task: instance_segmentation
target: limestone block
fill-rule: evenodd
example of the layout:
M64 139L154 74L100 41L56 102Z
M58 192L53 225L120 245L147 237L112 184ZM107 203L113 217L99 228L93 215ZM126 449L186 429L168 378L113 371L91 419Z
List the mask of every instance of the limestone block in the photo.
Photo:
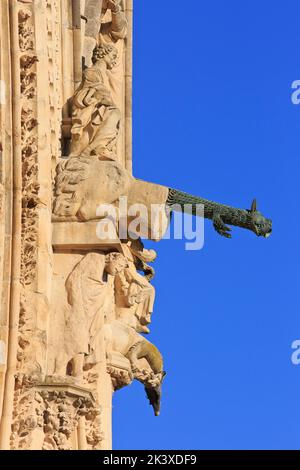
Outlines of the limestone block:
M95 249L102 251L121 250L121 243L119 239L112 240L112 239L100 240L97 234L97 221L90 221L86 222L55 222L52 224L53 228L53 234L52 241L54 252L66 252L74 250L89 251Z

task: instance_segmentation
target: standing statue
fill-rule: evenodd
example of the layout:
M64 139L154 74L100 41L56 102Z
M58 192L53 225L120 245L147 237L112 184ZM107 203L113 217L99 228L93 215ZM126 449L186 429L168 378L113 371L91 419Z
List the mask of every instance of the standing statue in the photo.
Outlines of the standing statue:
M101 20L101 26L99 34L100 36L100 43L106 44L111 42L118 43L126 38L127 32L127 20L124 11L123 2L120 0L104 0L102 5ZM110 12L110 17L109 19L108 12Z
M73 97L73 105L72 120L70 157L97 155L98 158L116 160L116 149L120 128L121 112L112 99L107 72L112 69L115 65L117 57L117 50L113 45L107 44L95 48L92 60L94 65L86 69L83 73L83 78L79 87L76 91Z
M96 253L90 252L77 265L66 280L67 301L67 305L64 311L65 317L64 344L56 360L55 369L55 375L62 376L66 375L67 364L72 361L72 375L79 380L82 380L84 362L86 356L89 364L96 364L100 361L99 350L99 334L106 321L109 321L113 315L114 304L111 300L110 289L113 296L113 285L109 285L107 275L115 276L127 267L127 262L122 254L114 252L105 255L101 253Z
M155 250L146 250L140 240L135 240L122 244L122 248L128 264L128 267L118 274L115 279L116 291L116 307L117 313L124 323L127 323L141 333L149 333L149 329L147 325L151 324L151 319L155 297L155 290L149 281L154 277L154 270L145 262L153 262L157 256ZM141 275L138 271L143 271L145 275Z
M119 108L122 109L124 100L124 63L123 59L124 53L124 40L127 35L128 25L122 1L120 0L104 0L102 6L101 21L101 25L99 33L98 42L99 45L104 45L111 44L117 49L117 59L114 68L108 72L109 83L113 99Z

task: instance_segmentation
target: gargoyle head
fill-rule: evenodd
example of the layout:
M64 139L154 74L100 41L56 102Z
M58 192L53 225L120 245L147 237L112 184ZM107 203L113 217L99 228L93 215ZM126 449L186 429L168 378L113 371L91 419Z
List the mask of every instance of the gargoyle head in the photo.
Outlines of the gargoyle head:
M251 209L248 211L250 216L252 228L252 231L258 236L262 236L266 238L267 238L271 235L272 231L272 223L271 219L265 218L257 209L257 203L255 198L252 203Z
M164 370L162 373L161 371L161 380L159 384L155 386L145 386L145 388L146 394L151 406L153 407L154 412L155 416L159 416L160 414L160 409L162 390L162 383L166 373Z

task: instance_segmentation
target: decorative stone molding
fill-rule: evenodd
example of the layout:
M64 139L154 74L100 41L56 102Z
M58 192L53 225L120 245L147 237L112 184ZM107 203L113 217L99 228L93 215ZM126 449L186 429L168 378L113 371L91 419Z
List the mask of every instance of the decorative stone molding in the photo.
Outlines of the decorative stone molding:
M38 196L39 189L37 156L38 148L37 134L36 129L38 124L36 116L36 67L37 57L34 52L35 42L34 31L32 19L32 11L21 9L18 14L19 24L19 43L22 54L20 58L20 78L22 98L21 121L21 141L22 163L22 234L21 247L22 251L21 256L21 283L23 287L31 284L36 276L37 249L37 209L39 201Z
M20 9L18 14L19 26L19 42L21 54L20 59L20 80L22 97L21 114L21 154L22 176L22 209L21 232L21 261L20 282L22 286L20 304L18 348L17 359L17 366L19 370L26 369L39 370L39 366L35 362L29 353L30 348L34 347L32 343L35 326L35 319L34 310L36 309L35 300L28 290L35 280L37 273L38 218L39 192L40 187L38 175L38 145L37 128L38 124L37 117L37 98L36 94L37 80L36 64L38 59L35 53L35 39L32 12L26 9Z
M60 0L47 0L46 18L47 26L47 45L48 67L49 91L50 134L51 157L53 162L53 170L61 153L61 140L62 104L62 91L61 80L62 74L61 53L61 4Z
M116 391L126 386L131 384L134 378L129 361L124 361L124 356L121 361L126 363L120 364L120 358L119 356L117 362L110 352L107 356L107 372L111 378L114 391Z
M19 13L19 41L20 51L22 52L29 51L34 49L34 38L32 26L28 24L32 14L29 10L20 10Z

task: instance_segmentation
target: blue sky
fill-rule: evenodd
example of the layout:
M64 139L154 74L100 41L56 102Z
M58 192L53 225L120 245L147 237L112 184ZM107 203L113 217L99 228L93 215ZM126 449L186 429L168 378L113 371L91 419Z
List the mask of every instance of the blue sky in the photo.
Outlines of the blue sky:
M300 107L291 103L291 83L300 78L300 7L297 1L276 2L269 0L217 0L213 2L170 0L159 2L135 0L134 51L134 114L133 144L135 176L238 207L248 208L255 196L262 212L273 219L273 235L267 240L258 238L250 232L235 228L231 240L223 239L213 229L209 221L205 223L205 245L202 251L185 251L183 241L172 240L145 244L157 250L155 286L157 295L149 339L159 347L164 356L167 375L164 384L161 417L154 417L141 384L137 383L115 393L113 415L114 449L300 449L300 367L291 363L291 342L300 338L299 285L299 159Z

